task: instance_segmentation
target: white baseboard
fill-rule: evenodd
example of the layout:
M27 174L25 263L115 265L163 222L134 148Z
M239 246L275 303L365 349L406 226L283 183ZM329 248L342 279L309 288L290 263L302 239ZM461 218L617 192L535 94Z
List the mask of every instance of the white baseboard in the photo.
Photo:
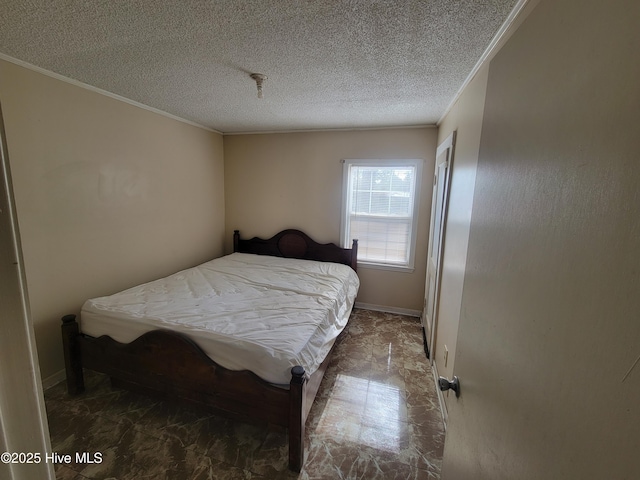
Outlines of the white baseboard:
M422 312L421 311L396 307L391 307L379 305L357 302L356 301L354 307L368 310L405 315L409 316L420 317Z
M47 390L47 389L52 387L65 380L66 376L65 370L63 369L44 379L42 381L43 390Z
M441 413L443 418L444 428L446 432L448 418L448 414L446 404L444 400L444 394L438 386L438 380L439 376L436 363L435 364L435 360L432 364L432 370L434 377L436 388L436 390L440 406Z

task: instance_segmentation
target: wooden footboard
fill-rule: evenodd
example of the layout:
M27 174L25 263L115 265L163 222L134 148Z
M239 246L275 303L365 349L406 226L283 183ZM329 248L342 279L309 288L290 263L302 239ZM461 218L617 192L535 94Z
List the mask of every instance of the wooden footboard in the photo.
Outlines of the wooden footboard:
M169 400L210 408L234 418L281 426L289 429L289 469L300 472L304 459L304 445L305 425L310 405L319 387L318 375L322 377L326 365L312 376L312 391L307 391L307 379L303 367L293 367L289 390L269 384L249 371L231 371L215 363L192 341L180 334L166 330L156 330L144 334L129 344L122 344L106 336L95 338L81 334L74 315L63 316L62 329L68 392L73 395L80 393L84 390L83 367L110 375L114 385Z

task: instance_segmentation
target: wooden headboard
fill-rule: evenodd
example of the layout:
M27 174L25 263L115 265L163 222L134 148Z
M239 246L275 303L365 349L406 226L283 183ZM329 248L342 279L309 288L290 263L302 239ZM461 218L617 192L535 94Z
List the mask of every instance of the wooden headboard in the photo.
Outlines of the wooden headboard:
M312 260L345 264L357 272L357 256L358 240L354 238L351 249L342 248L332 243L320 244L316 242L303 232L295 229L288 229L280 232L269 239L262 239L255 237L249 240L240 239L239 229L234 231L233 240L234 252L245 253Z

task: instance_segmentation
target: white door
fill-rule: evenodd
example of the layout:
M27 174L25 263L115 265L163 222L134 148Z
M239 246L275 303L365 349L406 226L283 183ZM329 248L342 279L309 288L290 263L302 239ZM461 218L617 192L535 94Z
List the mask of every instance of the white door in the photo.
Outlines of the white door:
M446 221L449 185L451 176L451 165L453 158L453 150L455 142L455 131L437 148L432 201L429 241L427 265L427 273L425 289L425 308L422 316L427 342L427 346L429 353L429 357L433 362L435 345L441 266L441 260L443 252L444 238L444 228Z
M3 455L3 460L0 464L0 478L16 480L21 479L55 479L53 464L45 462L45 454L51 452L43 395L41 386L33 328L30 318L17 221L13 200L8 155L1 109L0 111L0 302L2 309L0 343L0 377L2 381L0 392L0 451ZM20 453L37 453L41 459L33 458L33 463L21 462L10 463L4 461L5 452Z

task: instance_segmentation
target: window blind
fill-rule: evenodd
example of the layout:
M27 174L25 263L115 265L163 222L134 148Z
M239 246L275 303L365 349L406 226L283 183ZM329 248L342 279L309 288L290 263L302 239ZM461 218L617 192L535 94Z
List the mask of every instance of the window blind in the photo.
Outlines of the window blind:
M346 239L357 238L359 242L358 261L390 265L409 266L411 258L414 223L414 210L417 174L418 169L416 163L404 163L399 161L388 164L348 163L345 171L347 187L345 194L347 198L345 209L345 223L344 227Z

